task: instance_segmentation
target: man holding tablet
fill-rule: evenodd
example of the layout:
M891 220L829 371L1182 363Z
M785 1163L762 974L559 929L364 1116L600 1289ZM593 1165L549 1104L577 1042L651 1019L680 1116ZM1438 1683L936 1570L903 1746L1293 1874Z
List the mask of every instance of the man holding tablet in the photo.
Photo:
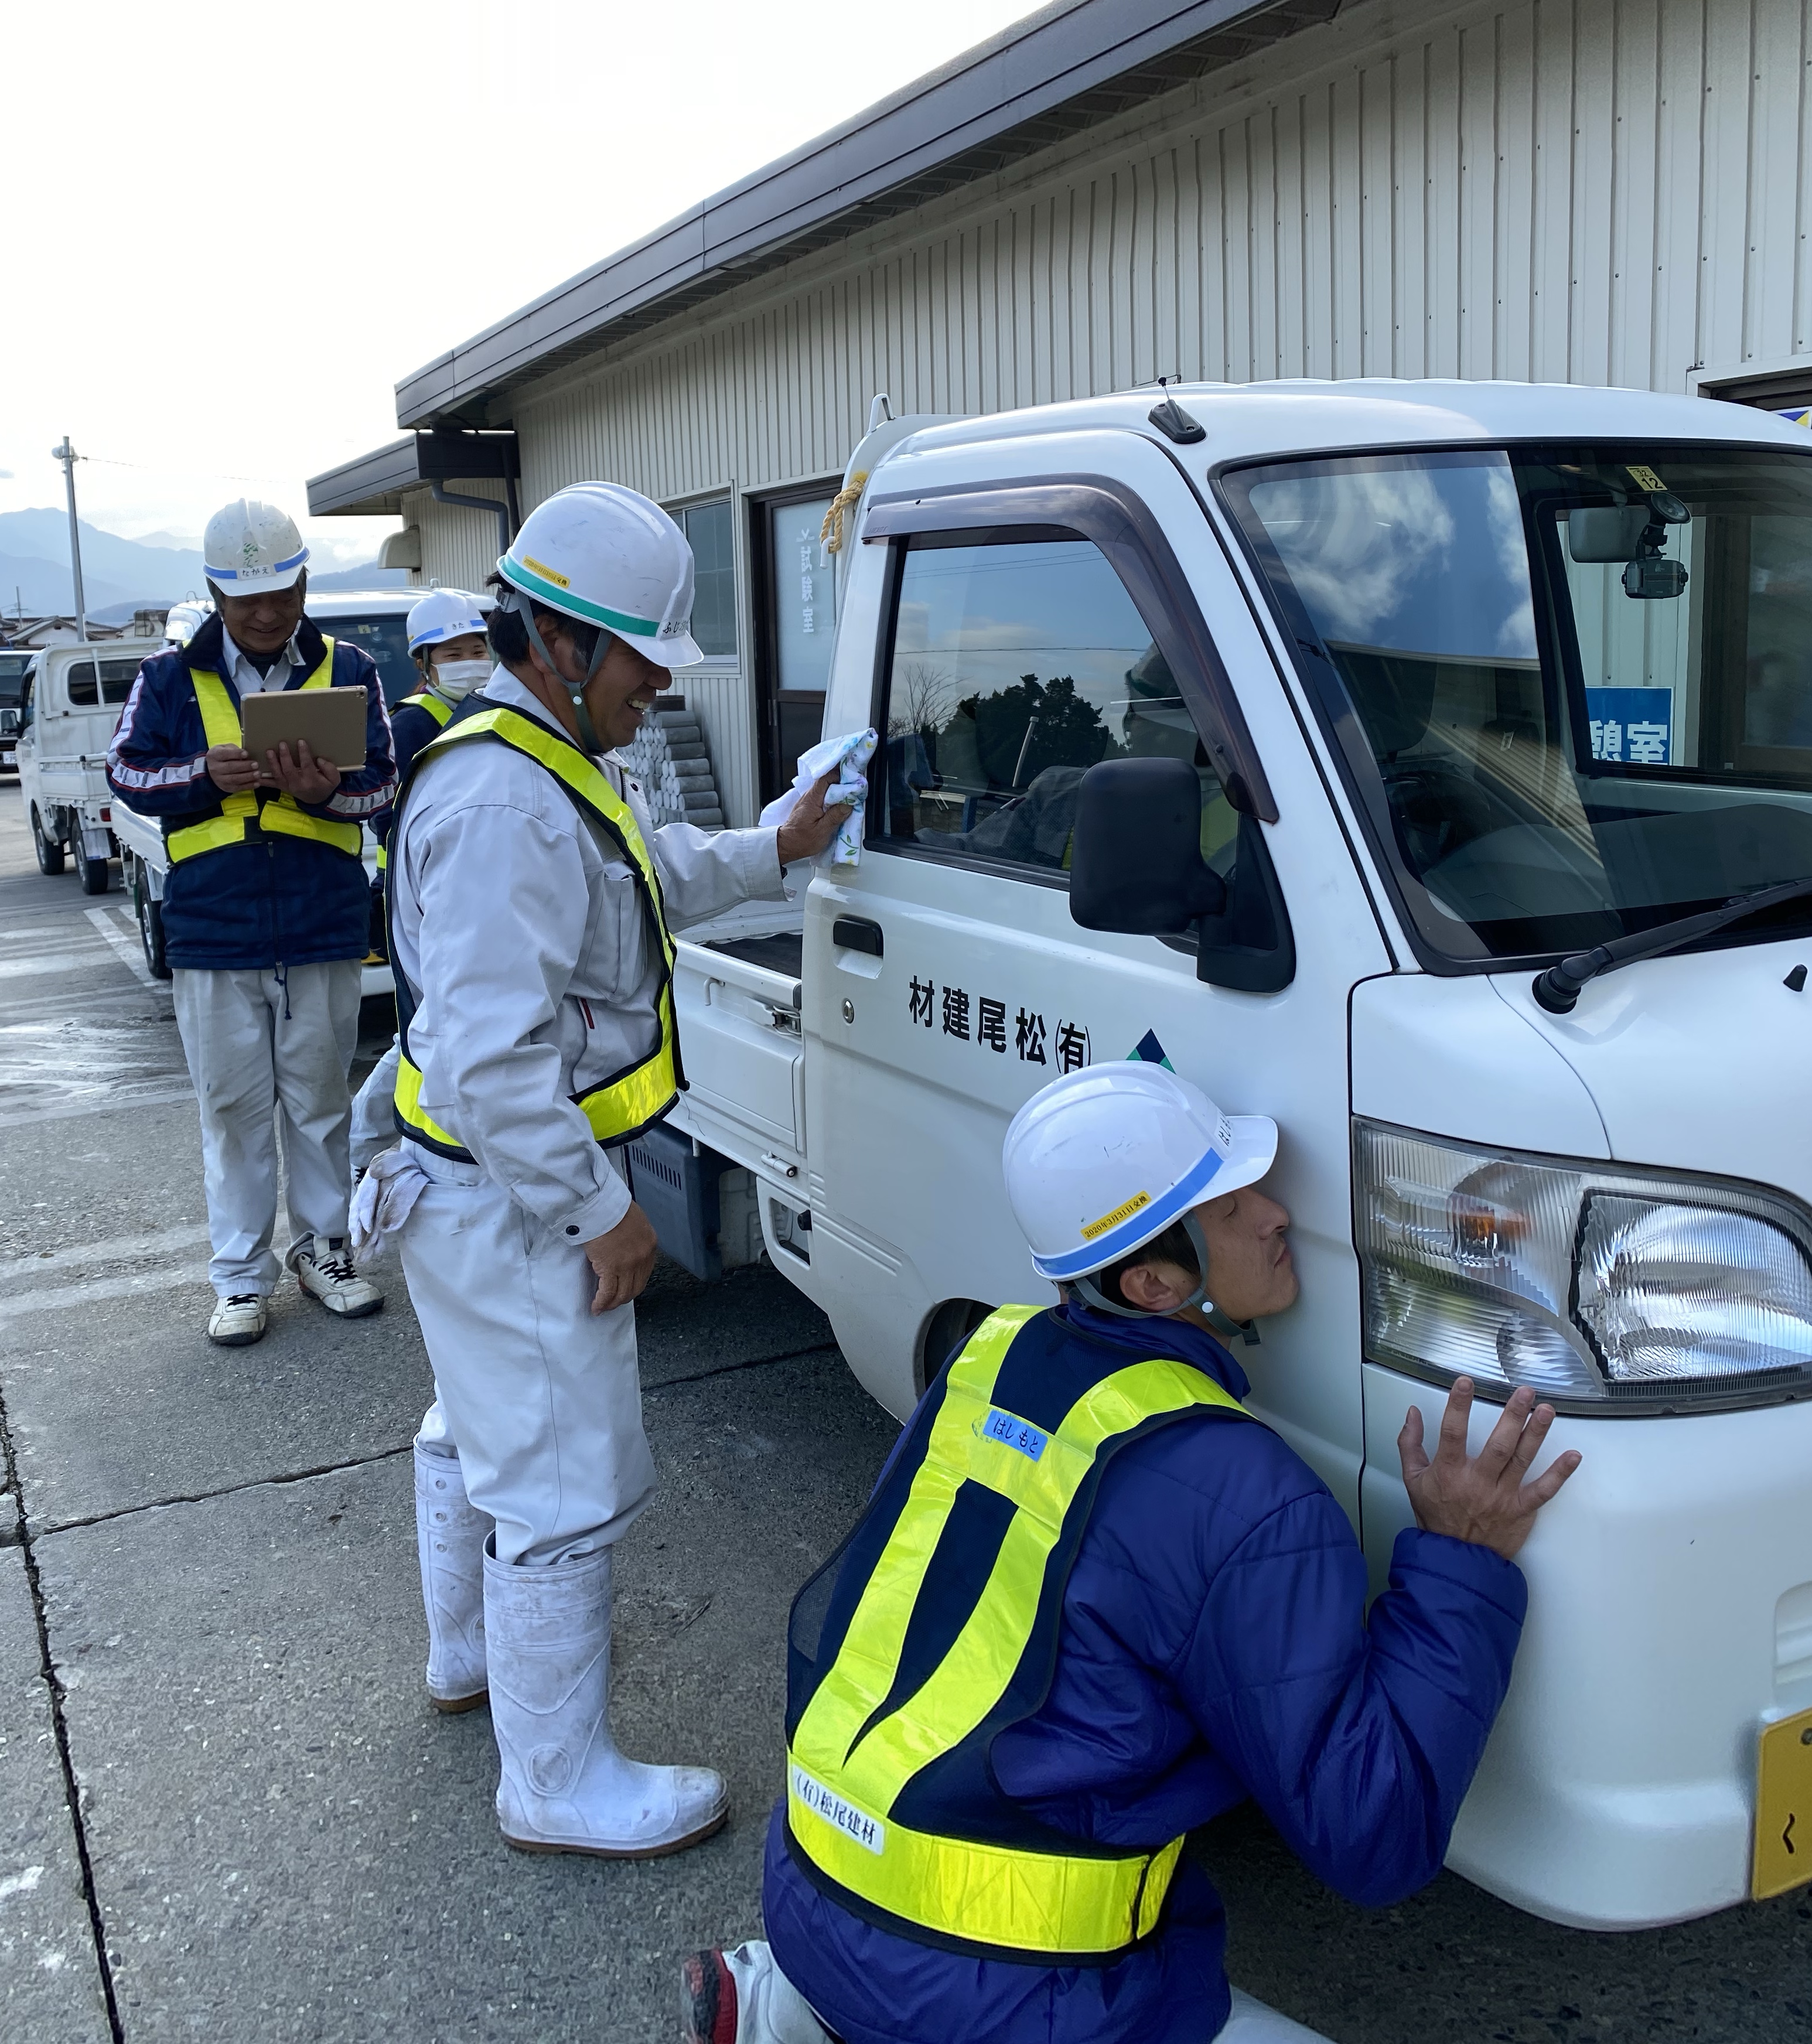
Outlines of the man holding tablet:
M240 499L217 512L206 527L203 557L216 610L186 645L154 655L140 669L108 755L109 782L120 801L162 822L171 862L162 909L176 1016L200 1106L216 1304L207 1331L216 1343L240 1347L260 1339L280 1269L272 1249L282 1126L292 1243L285 1260L305 1292L338 1316L356 1317L378 1310L382 1294L353 1266L347 1238L349 1090L369 920L361 826L392 801L397 782L388 719L375 665L361 649L326 639L304 615L308 551L293 521L275 507ZM331 688L364 694L363 764L340 697L316 707L268 705L273 728L296 732L256 757L241 743L248 698Z

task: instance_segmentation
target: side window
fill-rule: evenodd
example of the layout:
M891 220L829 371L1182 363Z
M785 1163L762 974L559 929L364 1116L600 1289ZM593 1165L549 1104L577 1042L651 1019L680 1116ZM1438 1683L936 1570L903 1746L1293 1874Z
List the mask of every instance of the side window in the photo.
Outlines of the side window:
M72 664L66 672L69 698L72 706L96 706L99 701L95 667L92 661Z
M100 682L102 702L112 706L123 706L129 698L140 665L136 659L116 659L100 662Z
M1022 870L1025 877L1065 885L1081 780L1102 760L1163 755L1192 761L1203 783L1203 852L1225 877L1232 865L1239 820L1225 797L1155 636L1108 559L1090 540L1060 528L1040 527L915 535L904 544L881 717L885 745L878 766L882 799L870 805L866 836L877 846Z

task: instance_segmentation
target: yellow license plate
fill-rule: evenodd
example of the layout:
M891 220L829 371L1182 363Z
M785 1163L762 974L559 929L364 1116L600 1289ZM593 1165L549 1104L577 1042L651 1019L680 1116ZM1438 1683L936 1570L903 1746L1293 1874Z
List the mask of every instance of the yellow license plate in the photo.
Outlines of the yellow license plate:
M1812 1882L1812 1709L1764 1727L1759 1746L1752 1896L1759 1901Z

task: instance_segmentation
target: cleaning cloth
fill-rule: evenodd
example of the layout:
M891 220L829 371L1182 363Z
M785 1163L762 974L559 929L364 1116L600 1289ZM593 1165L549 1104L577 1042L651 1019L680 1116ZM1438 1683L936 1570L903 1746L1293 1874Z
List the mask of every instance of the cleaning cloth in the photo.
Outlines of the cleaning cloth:
M837 866L855 866L860 861L863 815L868 790L866 770L878 743L876 731L869 728L842 736L825 740L800 755L794 786L762 811L758 822L764 827L775 827L785 822L803 793L835 769L839 775L834 786L827 790L826 807L848 803L851 809L820 863Z

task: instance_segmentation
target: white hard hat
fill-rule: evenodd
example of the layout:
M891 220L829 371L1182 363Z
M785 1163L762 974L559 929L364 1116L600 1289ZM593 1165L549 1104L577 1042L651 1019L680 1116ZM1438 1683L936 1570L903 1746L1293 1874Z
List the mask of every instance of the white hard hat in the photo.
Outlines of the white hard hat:
M291 588L304 571L309 553L293 519L280 509L256 501L241 498L220 509L208 521L202 541L205 574L225 596L244 596Z
M167 642L180 647L189 644L209 615L213 614L214 606L210 601L189 599L172 607L167 615L164 632Z
M1196 1085L1156 1063L1133 1060L1096 1066L1058 1078L1032 1097L1015 1114L1004 1140L1003 1161L1008 1197L1040 1276L1073 1284L1107 1268L1155 1239L1201 1203L1257 1182L1272 1166L1278 1140L1276 1124L1266 1116L1227 1116ZM1119 1311L1090 1287L1085 1288L1092 1303ZM1198 1296L1207 1283L1204 1254Z
M691 548L675 521L654 501L626 487L602 481L570 485L532 512L497 567L505 582L539 605L605 628L599 636L593 671L608 647L606 632L619 636L648 659L667 669L688 667L704 657L690 634L695 572ZM526 603L518 601L512 607L534 629Z
M483 634L488 629L486 617L476 597L455 589L438 589L422 597L410 609L407 620L408 644L411 652L472 633Z

